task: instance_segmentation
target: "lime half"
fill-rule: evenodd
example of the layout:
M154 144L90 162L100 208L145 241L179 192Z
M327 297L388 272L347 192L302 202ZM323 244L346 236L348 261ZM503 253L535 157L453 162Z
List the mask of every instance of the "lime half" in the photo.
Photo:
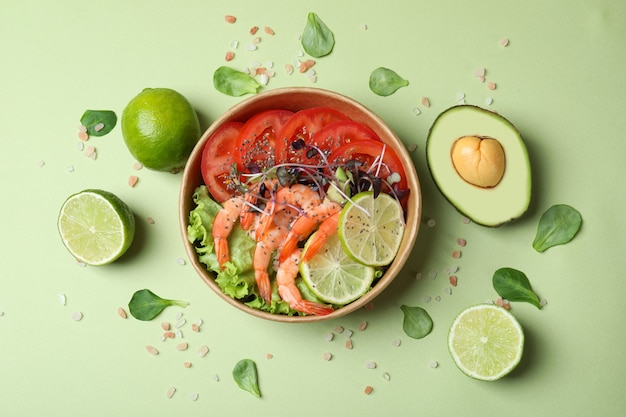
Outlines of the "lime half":
M314 295L323 301L335 305L345 305L359 298L370 289L374 278L374 268L363 264L353 259L347 255L338 236L332 234L318 252L309 261L300 263L300 273L305 283ZM305 244L304 252L306 252L308 243L317 237L314 233Z
M382 193L375 198L373 192L363 192L356 195L346 205L342 211L338 227L338 233L342 244L350 256L366 265L377 266L385 266L390 264L394 259L400 247L404 230L404 216L402 208L398 201L390 195Z
M451 326L448 337L448 347L454 362L461 371L473 378L486 381L494 381L504 376L513 370L519 363L523 354L524 337L523 330L520 324L510 312L499 306L488 304L482 304L467 308L458 315Z
M90 265L104 265L112 262L124 254L129 247L133 239L135 230L135 220L132 212L124 202L112 193L101 190L92 189L82 191L68 197L61 208L58 220L58 229L64 244L72 255L78 260Z

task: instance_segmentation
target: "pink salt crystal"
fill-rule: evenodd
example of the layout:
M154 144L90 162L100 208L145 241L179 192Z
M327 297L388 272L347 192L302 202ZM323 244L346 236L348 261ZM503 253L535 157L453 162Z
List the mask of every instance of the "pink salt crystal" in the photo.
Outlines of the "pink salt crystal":
M497 88L497 84L494 82L488 82L487 84L487 88L490 90L495 90Z
M135 187L138 181L138 177L136 176L130 176L128 179L128 184L130 188Z
M500 45L503 47L507 47L509 44L509 39L505 38L504 38L500 40Z

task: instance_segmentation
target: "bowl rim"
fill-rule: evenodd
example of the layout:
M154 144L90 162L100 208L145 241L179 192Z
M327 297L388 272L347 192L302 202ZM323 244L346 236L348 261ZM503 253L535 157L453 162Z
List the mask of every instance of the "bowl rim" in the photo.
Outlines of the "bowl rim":
M410 255L415 243L421 219L422 199L420 183L411 156L401 140L379 116L359 102L345 95L325 89L313 87L282 87L258 93L235 104L219 117L204 131L191 153L183 172L179 195L179 224L184 246L189 259L194 268L203 280L220 298L241 311L257 317L273 321L295 323L329 320L344 316L356 310L364 307L379 295L393 280L403 268ZM263 107L264 103L275 100L283 107L293 111L314 107L321 107L319 101L338 103L348 108L353 115L348 115L352 120L364 122L377 133L384 142L393 147L402 163L410 190L407 202L406 217L406 226L400 249L395 259L369 292L353 302L335 310L326 316L300 315L291 316L272 313L252 308L223 293L211 273L198 259L194 246L187 238L189 211L193 206L192 196L195 189L203 183L200 170L200 163L204 144L219 126L228 121L244 121L261 110L269 110L270 107ZM293 97L299 98L294 104ZM388 138L396 142L390 144ZM289 97L289 104L284 100ZM270 108L280 108L275 105Z

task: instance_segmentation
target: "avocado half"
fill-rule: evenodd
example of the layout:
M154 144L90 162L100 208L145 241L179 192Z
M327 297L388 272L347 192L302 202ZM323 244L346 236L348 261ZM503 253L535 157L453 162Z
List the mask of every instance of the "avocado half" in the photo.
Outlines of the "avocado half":
M496 227L521 217L528 209L531 197L531 169L527 150L521 135L512 123L497 113L472 105L459 105L450 108L439 115L430 128L426 144L426 157L429 170L437 187L445 197L458 211L478 224L491 227ZM466 137L474 137L482 139L496 139L504 152L504 171L497 185L485 187L474 185L463 178L452 159L452 151L458 140ZM481 155L477 154L475 161L481 160ZM489 162L485 157L481 163Z

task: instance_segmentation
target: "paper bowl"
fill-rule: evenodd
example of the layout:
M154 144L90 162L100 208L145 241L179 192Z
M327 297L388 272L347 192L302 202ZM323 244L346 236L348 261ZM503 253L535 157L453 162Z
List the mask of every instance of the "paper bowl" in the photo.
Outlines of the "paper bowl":
M191 263L202 280L225 302L246 313L257 317L280 322L310 322L334 319L346 315L371 303L400 273L411 253L418 231L421 214L421 195L419 181L411 158L403 143L381 118L361 104L350 98L334 92L316 88L291 87L271 90L257 94L236 104L215 121L204 133L192 152L183 173L179 205L179 222L185 248ZM252 308L223 293L215 281L215 274L207 270L205 266L199 262L194 246L187 238L187 228L190 211L195 207L192 196L196 188L203 184L200 166L203 148L208 139L221 124L231 121L239 121L244 122L253 115L266 110L281 109L296 111L314 107L330 107L342 112L351 119L366 125L375 131L383 142L394 149L402 162L410 190L407 203L406 228L398 254L383 276L377 281L370 291L355 301L324 316L291 316L269 313Z

